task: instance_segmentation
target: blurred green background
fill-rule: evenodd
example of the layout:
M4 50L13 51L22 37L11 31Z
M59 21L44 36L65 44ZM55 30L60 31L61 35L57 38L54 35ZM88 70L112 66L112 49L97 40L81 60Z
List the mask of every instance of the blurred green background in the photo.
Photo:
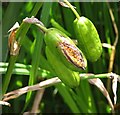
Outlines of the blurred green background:
M2 2L2 39L2 56L2 62L9 62L15 60L15 63L21 63L25 65L32 65L32 68L28 67L18 67L19 71L18 70L14 71L10 80L5 79L5 72L6 66L1 66L0 68L2 72L3 82L10 82L7 88L7 92L21 88L30 85L38 83L41 81L55 76L54 74L49 72L50 65L47 62L44 50L45 46L43 39L43 34L39 31L37 27L31 25L30 28L25 27L20 33L22 37L21 47L19 55L16 59L10 60L10 56L8 48L8 30L18 21L20 25L23 19L27 17L31 17L32 15L39 19L44 23L47 28L54 27L59 29L64 28L67 35L71 37L72 39L76 39L75 34L73 30L73 23L75 16L72 11L68 8L62 7L59 3L55 2L47 3L49 2L41 3L43 2L38 3L32 2L9 2L11 3L6 2ZM43 96L38 109L42 113L110 113L110 108L108 103L106 99L100 91L94 86L90 85L87 81L83 81L80 85L80 89L76 94L70 89L61 84L56 85L45 89ZM99 34L102 43L113 44L116 36L111 19L108 6L106 2L72 2L71 4L75 6L79 14L88 18L93 22ZM3 113L23 113L26 111L31 111L32 106L35 98L36 91L31 93L22 95L18 98L9 101L12 107L3 106ZM103 48L103 51L102 55L97 62L92 63L88 61L88 66L86 72L91 73L97 74L102 73L108 73L109 61L111 50L107 48ZM115 19L115 24L116 22L119 32L120 21L119 23L120 11L120 4L116 2L109 3ZM119 60L120 54L120 39L118 42L116 49L115 59L113 67L113 72L120 75L120 64ZM120 111L120 85L118 82L117 101L117 105L116 112L119 113ZM102 79L103 83L107 88L108 79ZM110 95L113 102L113 94L110 89ZM111 89L111 84L108 88ZM38 67L42 69L38 70ZM26 71L22 71L23 68Z

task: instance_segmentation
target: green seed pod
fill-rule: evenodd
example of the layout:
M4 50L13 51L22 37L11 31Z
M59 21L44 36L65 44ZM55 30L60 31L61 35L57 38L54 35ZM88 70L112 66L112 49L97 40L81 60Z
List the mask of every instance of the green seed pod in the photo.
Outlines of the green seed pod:
M58 59L59 57L60 59L66 66L72 70L76 71L80 71L81 69L85 69L87 65L87 62L83 54L70 38L62 32L57 29L53 28L50 28L50 30L49 28L45 34L44 39L46 44L52 52L56 52L53 54L56 54Z
M52 68L55 72L58 77L59 77L64 84L72 88L78 87L80 82L80 77L78 72L73 71L68 68L62 63L58 57L56 57L56 53L52 51L51 50L49 47L46 47L46 55L49 62Z
M45 26L43 26L39 20L33 17L29 18L24 19L24 22L32 24L34 24L40 28L44 33L44 38L46 45L46 55L49 62L51 66L54 70L56 74L61 80L64 83L72 88L77 87L79 85L80 81L79 72L71 71L73 70L82 68L83 70L87 66L87 62L84 56L81 51L77 48L73 41L65 34L59 30L58 30L54 28L47 29Z
M73 24L74 26L74 28L77 40L78 40L78 47L81 49L85 56L88 60L93 62L97 60L101 55L102 51L102 46L99 36L95 27L93 24L88 18L84 17L80 17L79 19L75 19Z

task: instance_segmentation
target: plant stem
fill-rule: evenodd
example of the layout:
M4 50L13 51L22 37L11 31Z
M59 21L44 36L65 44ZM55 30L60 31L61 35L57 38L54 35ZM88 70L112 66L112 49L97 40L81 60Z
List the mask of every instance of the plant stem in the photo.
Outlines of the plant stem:
M60 30L70 37L71 37L71 34L67 31L58 23L52 18L50 21L53 27L54 27Z
M8 86L10 82L11 76L13 71L14 65L17 59L18 55L12 56L11 54L10 58L9 63L6 74L5 75L5 79L3 81L3 88L2 86L3 90L2 88L3 94L4 95L5 94L8 88ZM18 42L21 46L22 43L22 40L25 36L30 26L27 24L27 25L24 23L23 23L19 26L21 27L17 30L16 34L16 38L18 38ZM38 12L42 5L42 3L35 3L35 6L32 11L30 15L31 16L35 15L34 16L38 13Z
M62 82L61 81L58 77L57 77L53 77L55 78L51 78L41 82L37 84L31 86L27 86L13 91L9 92L3 96L6 97L2 100L5 101L9 101L7 100L13 99L19 97L19 96L24 94L30 91L34 91L39 90L43 88L45 88L55 85ZM89 74L80 74L81 79L84 80L96 78L110 78L111 80L111 76L117 75L118 77L120 76L114 73L110 73L98 74L94 75L96 74L91 74L87 73Z
M14 67L14 64L17 58L17 56L11 56L9 62L9 63L6 74L5 75L3 83L3 88L2 86L3 90L2 88L2 93L5 94L7 90L11 77L12 71Z
M40 24L34 24L37 26L44 32L46 33L48 29L44 26L43 26Z
M23 22L30 24L33 24L39 27L41 31L42 29L43 32L47 32L48 29L43 25L41 21L40 21L36 18L32 16L33 17L29 18L28 17L24 19L23 18Z
M78 13L70 3L66 0L63 1L70 7L70 8L78 19L80 18L80 15Z

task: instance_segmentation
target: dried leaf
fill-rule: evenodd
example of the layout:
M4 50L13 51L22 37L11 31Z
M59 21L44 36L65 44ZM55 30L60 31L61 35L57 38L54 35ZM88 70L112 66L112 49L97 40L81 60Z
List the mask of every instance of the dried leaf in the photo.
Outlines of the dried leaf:
M59 1L59 4L64 7L69 8L70 8L65 2ZM76 9L76 7L72 5L74 9L75 7Z
M17 41L16 40L13 44L12 48L11 46L10 54L15 56L16 55L20 54L19 53L20 47Z
M43 26L44 26L44 24L36 18L33 16L31 18L25 17L27 18L23 19L23 23L24 22L32 24L39 24Z
M19 28L19 23L17 21L13 26L8 32L10 32Z
M110 98L109 94L104 85L102 81L98 78L93 78L95 79L89 79L88 81L92 84L98 87L99 89L107 99L112 110L113 111L114 111L114 107Z
M7 101L12 99L17 98L22 95L30 91L40 90L40 89L48 87L52 85L54 85L61 82L61 80L57 77L53 78L52 78L41 82L35 85L31 86L27 86L13 91L9 92L6 94L4 94L4 96L3 101Z
M117 98L117 93L116 95L117 87L117 76L115 75L112 81L112 88L114 96L114 104L116 104Z
M8 43L8 44L10 51L10 55L18 55L19 53L20 47L18 43L15 38L16 34L17 28L13 29L10 33Z
M10 44L11 45L14 40L15 42L15 36L16 30L20 27L18 22L16 22L13 26L8 32L10 32L9 36L8 45L10 48Z
M102 46L106 48L112 48L112 45L106 43L102 43Z
M118 75L117 80L119 83L120 81L120 77Z
M0 105L3 105L10 106L10 103L4 101L0 101Z

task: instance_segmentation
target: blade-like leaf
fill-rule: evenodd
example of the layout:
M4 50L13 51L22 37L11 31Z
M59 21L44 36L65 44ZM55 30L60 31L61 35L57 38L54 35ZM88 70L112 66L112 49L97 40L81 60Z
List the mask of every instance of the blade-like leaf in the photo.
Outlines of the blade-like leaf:
M102 81L98 78L93 78L95 79L90 79L88 80L89 82L97 87L98 87L98 88L103 94L107 99L110 106L112 110L113 111L114 111L114 107L112 103L111 99L108 92L105 87Z

